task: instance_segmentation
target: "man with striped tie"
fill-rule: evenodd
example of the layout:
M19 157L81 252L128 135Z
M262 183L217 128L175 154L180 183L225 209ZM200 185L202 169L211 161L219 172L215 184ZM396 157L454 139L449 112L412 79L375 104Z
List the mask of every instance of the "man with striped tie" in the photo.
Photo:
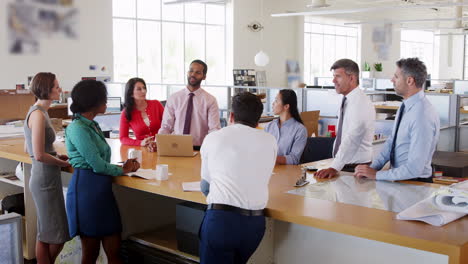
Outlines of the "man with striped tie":
M416 58L406 58L396 62L397 68L392 80L397 94L403 97L403 102L396 116L397 116L391 136L387 140L383 149L373 161L371 165L361 165L356 167L355 176L361 178L363 177L378 180L388 180L392 181L413 179L414 180L431 181L432 172L431 161L439 138L440 124L439 117L435 109L424 95L423 85L427 77L426 67L423 62ZM382 170L383 166L390 160L391 169L387 170Z

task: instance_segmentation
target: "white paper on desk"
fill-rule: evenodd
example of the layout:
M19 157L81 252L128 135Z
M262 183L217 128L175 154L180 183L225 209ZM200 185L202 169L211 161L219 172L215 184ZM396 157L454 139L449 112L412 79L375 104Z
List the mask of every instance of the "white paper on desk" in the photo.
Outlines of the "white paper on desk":
M148 169L139 169L138 171L130 173L128 173L129 176L136 177L140 177L148 180L152 179L156 179L156 170Z
M182 185L183 191L190 192L201 192L200 181L196 181L198 182L183 182Z
M440 189L436 192L434 201L437 206L441 209L447 211L451 211L468 214L468 181L464 181L459 183L453 184L448 187L444 187Z
M396 217L399 220L415 220L422 221L435 226L442 226L446 224L456 220L464 216L465 213L454 212L448 211L444 211L438 208L435 204L433 195L417 203L403 211L399 213Z
M11 138L20 137L24 136L24 128L22 127L16 127L13 125L1 125L0 128L0 139L4 139Z

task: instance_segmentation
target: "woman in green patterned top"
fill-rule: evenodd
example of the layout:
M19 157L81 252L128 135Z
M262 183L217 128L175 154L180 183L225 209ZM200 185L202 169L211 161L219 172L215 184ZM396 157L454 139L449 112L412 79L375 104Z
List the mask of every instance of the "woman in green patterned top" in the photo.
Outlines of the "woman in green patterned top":
M68 189L66 205L70 232L70 237L80 236L82 247L82 263L95 263L99 253L101 241L106 253L109 263L122 263L119 258L120 236L122 229L119 211L112 190L112 177L135 171L141 166L135 159L128 159L121 167L110 163L111 151L97 122L93 120L97 114L106 112L107 92L105 85L101 82L90 80L85 80L76 84L72 91L71 96L73 102L70 108L74 115L73 122L66 128L66 146L70 163L74 169L73 176Z

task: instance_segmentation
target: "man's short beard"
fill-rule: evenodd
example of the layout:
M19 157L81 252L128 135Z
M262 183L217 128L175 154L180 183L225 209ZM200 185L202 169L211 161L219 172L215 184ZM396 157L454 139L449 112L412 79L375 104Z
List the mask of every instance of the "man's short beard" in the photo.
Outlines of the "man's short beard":
M187 79L189 85L192 86L200 86L202 81L203 80L200 80L196 82L193 84L190 83L190 78L188 78L188 81Z

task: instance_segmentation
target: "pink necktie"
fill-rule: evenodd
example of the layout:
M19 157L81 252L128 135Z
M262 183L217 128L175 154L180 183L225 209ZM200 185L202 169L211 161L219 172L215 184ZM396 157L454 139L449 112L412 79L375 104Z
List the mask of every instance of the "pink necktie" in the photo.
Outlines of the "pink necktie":
M190 134L191 121L193 109L193 98L194 94L193 93L189 93L189 97L187 107L185 119L184 125L183 134Z

